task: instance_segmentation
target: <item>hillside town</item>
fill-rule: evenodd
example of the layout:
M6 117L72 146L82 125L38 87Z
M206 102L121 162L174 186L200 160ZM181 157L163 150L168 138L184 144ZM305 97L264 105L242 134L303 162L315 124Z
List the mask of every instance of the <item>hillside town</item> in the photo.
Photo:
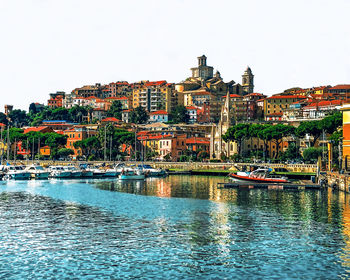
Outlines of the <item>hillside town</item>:
M198 58L198 65L190 69L191 76L176 84L165 80L135 82L117 81L106 84L96 83L75 88L69 93L61 91L50 93L46 104L31 102L28 112L16 109L14 105L5 105L4 113L0 113L1 136L0 147L1 159L62 159L83 160L108 160L112 161L133 159L163 161L255 161L274 162L291 160L295 162L314 161L321 155L339 166L350 152L340 147L342 140L347 141L341 130L342 118L341 111L348 98L350 91L350 84L330 85L320 85L310 88L291 88L269 96L255 91L253 70L249 66L244 70L239 83L229 78L225 81L218 70L214 71L214 67L207 65L207 57L203 55Z

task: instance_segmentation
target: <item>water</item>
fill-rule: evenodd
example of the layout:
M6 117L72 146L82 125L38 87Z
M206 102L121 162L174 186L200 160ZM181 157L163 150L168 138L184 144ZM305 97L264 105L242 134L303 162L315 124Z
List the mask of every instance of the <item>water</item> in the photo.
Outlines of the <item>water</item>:
M125 279L129 278L154 279L345 279L350 277L350 216L349 197L344 194L327 191L296 191L229 189L216 189L216 182L223 182L224 178L198 176L172 176L162 179L152 179L145 182L119 183L114 180L93 180L0 182L0 279Z

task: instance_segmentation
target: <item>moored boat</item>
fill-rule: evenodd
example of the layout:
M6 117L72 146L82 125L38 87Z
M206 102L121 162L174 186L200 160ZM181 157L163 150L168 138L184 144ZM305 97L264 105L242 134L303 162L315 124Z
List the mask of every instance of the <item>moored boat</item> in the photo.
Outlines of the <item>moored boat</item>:
M78 178L82 177L82 171L75 167L76 166L68 165L70 166L65 166L62 168L66 171L70 172L70 177L73 178Z
M69 171L63 170L65 169L61 166L51 166L49 167L50 173L50 177L53 178L69 178L71 176L71 172Z
M162 169L157 168L153 168L152 166L145 164L141 165L139 165L138 168L139 168L145 173L146 177L159 177L166 176L168 175L166 171Z
M29 172L30 173L32 178L37 179L48 179L50 172L42 167L42 166L34 164L31 165L26 167L25 170Z
M228 175L233 181L243 183L251 182L254 183L289 183L288 179L284 177L275 176L270 174L272 170L264 168L260 168L256 170L249 173L247 172L238 172L237 174L231 173Z
M4 171L5 172L3 178L6 180L28 180L31 178L31 174L27 171L21 166L5 166Z
M145 179L145 175L142 170L136 169L132 170L123 170L119 176L119 180L143 180Z

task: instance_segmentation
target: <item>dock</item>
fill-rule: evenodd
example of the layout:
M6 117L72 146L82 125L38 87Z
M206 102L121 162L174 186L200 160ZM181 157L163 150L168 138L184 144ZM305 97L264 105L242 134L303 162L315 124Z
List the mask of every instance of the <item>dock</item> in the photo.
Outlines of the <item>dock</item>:
M323 187L319 184L314 184L312 183L308 184L298 183L300 184L287 183L283 184L265 183L236 183L232 182L234 183L219 183L218 182L217 187L222 189L229 188L238 188L259 189L277 189L281 190L286 189L294 189L298 190L309 189L320 189Z

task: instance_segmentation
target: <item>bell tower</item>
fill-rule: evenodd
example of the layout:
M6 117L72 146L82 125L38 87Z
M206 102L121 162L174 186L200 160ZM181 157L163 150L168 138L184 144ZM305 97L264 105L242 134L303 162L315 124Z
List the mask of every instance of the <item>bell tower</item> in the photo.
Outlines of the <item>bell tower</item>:
M248 66L243 75L242 76L242 85L243 91L247 94L253 93L254 89L254 76L249 66Z

